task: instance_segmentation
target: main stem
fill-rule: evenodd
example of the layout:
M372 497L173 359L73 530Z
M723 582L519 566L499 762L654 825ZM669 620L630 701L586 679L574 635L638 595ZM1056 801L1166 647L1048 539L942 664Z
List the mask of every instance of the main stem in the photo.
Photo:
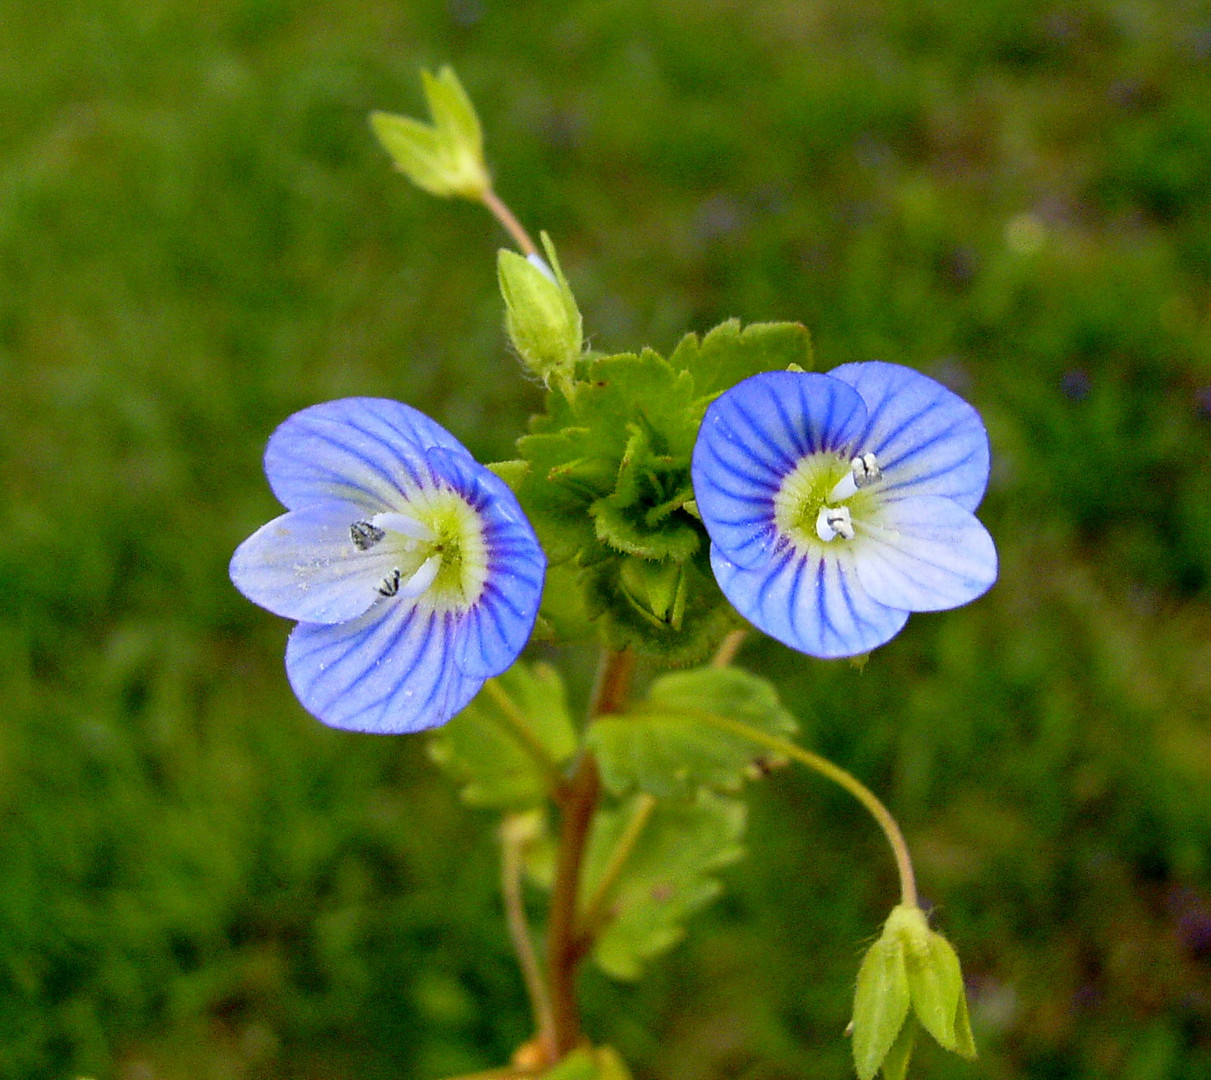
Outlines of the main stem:
M589 946L578 923L578 893L585 849L600 794L600 780L595 758L585 750L567 787L558 798L561 817L558 857L552 895L548 933L549 988L551 999L556 1056L561 1059L581 1041L580 1015L575 983L578 966ZM589 719L620 711L625 702L634 668L634 655L628 652L605 651L589 711Z

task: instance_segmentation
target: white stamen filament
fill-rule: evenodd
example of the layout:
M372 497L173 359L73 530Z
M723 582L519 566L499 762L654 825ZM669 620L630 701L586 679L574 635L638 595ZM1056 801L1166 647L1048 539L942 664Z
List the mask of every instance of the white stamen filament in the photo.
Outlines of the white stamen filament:
M418 519L399 512L385 512L374 515L369 522L378 528L403 535L412 539L430 542L436 539L436 535L430 527Z
M834 487L830 492L828 498L830 502L841 502L855 494L858 490L878 481L882 475L876 456L869 452L852 459L850 469Z
M855 536L855 532L848 507L835 507L823 506L819 511L816 524L816 531L819 538L825 542L829 542L839 535L846 540L852 540Z
M440 553L435 553L426 560L407 581L400 584L397 593L398 597L411 598L416 598L428 590L436 578L442 563L442 557Z

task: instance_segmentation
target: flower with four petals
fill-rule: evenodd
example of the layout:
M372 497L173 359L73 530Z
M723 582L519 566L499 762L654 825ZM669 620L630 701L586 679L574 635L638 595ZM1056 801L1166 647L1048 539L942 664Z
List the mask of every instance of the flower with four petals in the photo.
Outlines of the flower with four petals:
M298 620L286 647L286 673L301 703L320 720L334 727L374 733L412 732L445 723L472 699L485 681L509 668L526 643L536 620L547 560L512 491L439 425L409 406L383 399L353 398L319 404L289 417L273 434L266 449L265 470L274 493L289 511L265 525L239 546L229 566L232 580L245 597L279 615Z
M844 364L827 374L785 371L754 375L725 392L708 408L693 451L692 476L698 508L712 542L710 559L721 589L736 609L759 629L797 650L825 659L862 654L890 640L904 625L910 612L948 609L973 601L990 587L997 575L997 554L991 537L974 516L990 475L987 431L974 408L934 380L905 367L880 361Z

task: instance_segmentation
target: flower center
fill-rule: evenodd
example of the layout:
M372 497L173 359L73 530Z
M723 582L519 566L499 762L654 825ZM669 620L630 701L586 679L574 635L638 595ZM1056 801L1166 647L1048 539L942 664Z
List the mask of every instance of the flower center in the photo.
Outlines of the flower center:
M775 523L779 531L800 548L831 542L838 538L847 541L855 539L855 517L861 520L861 513L870 498L868 489L882 477L876 455L868 452L848 461L831 454L816 454L802 459L793 471L787 474L774 498Z
M487 579L488 555L482 524L477 512L457 493L446 488L416 491L405 512L392 511L378 514L350 525L351 544L361 552L377 547L394 556L395 565L376 587L380 596L422 600L438 610L466 610L479 599Z

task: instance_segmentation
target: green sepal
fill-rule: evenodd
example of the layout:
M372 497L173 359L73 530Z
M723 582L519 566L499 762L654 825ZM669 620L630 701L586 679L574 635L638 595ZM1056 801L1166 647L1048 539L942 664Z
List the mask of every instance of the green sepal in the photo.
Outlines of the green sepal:
M976 1051L970 1027L959 959L947 940L929 927L925 914L917 908L900 905L894 909L885 932L896 932L904 939L908 976L913 1010L921 1024L943 1048L969 1058L976 1057Z
M485 467L499 478L512 490L516 492L530 471L531 467L530 463L522 459L515 459L497 462L489 463Z
M491 185L483 154L482 130L474 107L453 70L446 65L435 76L424 70L421 74L432 123L427 124L412 118L383 112L372 112L370 119L374 133L399 170L420 188L440 197L460 196L480 201Z
M471 805L515 809L542 804L549 795L561 767L577 749L577 735L568 713L564 688L558 673L548 665L515 663L510 670L490 682L464 711L430 737L429 752L434 761L460 785L462 798Z
M546 271L530 259L508 250L500 250L498 257L498 281L506 306L506 329L512 343L528 369L549 385L553 382L565 383L570 380L583 346L583 323L575 298L563 274L550 238L543 232L542 241L547 254Z
M743 723L770 736L792 735L798 727L792 715L781 705L776 690L766 679L731 666L669 673L653 681L645 699L623 714L603 716L592 723L586 738L593 749L606 787L617 795L637 789L659 797L691 795L701 785L734 792L750 774L753 760L769 758L768 752L745 737L710 724L713 716Z
M880 1069L884 1080L905 1080L915 1045L919 1025L915 1018L909 1017L901 1027L899 1034L884 1058Z
M860 1080L871 1080L883 1065L905 1024L911 1002L904 943L897 935L888 935L885 931L866 953L859 970L856 987L852 1025L853 1053L855 1067Z
M722 887L712 873L740 858L747 809L742 802L702 790L694 801L662 801L657 803L607 897L602 912L606 922L595 942L593 957L600 969L620 980L637 980L646 962L673 947L684 935L684 921L718 895ZM619 841L648 797L639 795L615 809L604 810L596 817L588 846L580 896L588 903L612 860Z
M714 328L701 338L692 333L685 336L669 358L674 369L688 371L692 376L697 398L709 400L749 376L770 370L784 370L793 365L805 370L812 369L813 352L808 328L796 323L755 323L741 329L740 320L732 319Z

